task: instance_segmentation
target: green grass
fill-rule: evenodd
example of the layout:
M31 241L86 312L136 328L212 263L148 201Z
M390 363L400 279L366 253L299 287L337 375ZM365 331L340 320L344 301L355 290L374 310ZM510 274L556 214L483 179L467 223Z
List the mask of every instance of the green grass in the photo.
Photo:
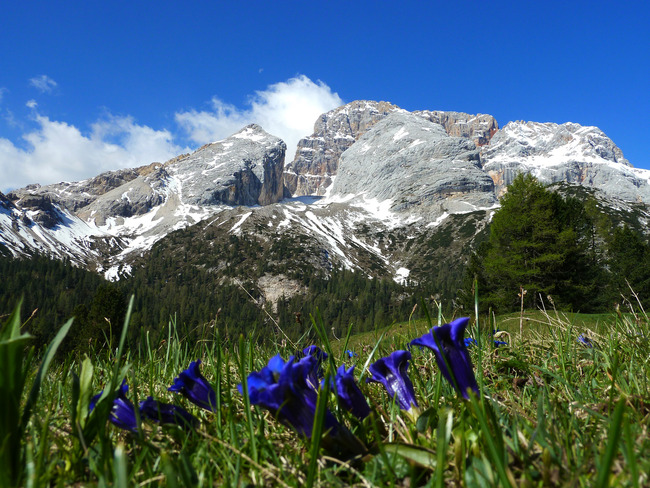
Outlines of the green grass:
M427 321L406 321L383 330L337 339L327 336L315 321L320 347L331 350L336 364L356 365L357 380L375 413L362 423L340 409L331 395L327 405L369 450L362 458L338 459L332 454L326 437L319 443L299 438L293 430L278 423L268 412L256 406L246 408L246 400L236 389L243 376L261 369L275 353L287 358L296 351L290 344L269 344L259 340L265 334L229 343L217 336L194 344L177 337L172 323L167 338L161 343L144 342L138 349L106 351L87 359L53 363L40 385L40 395L20 441L21 467L16 484L30 487L53 486L397 486L648 486L650 469L650 329L646 315L617 314L594 316L553 312L526 312L520 337L520 314L479 319L483 348L470 348L483 396L464 402L441 377L431 351L414 348L409 370L422 416L415 420L397 408L378 383L366 384L367 364L404 346L429 328ZM107 421L112 393L125 376L134 404L150 395L159 400L184 406L202 421L196 432L142 422L138 434L122 431ZM195 359L202 359L202 370L217 392L217 406L213 414L166 390L175 377ZM104 405L87 415L88 398L103 389L108 390ZM510 346L494 348L489 339L493 328L498 328ZM595 348L584 348L576 339L582 333L594 340ZM37 377L37 363L27 367L29 379ZM0 473L0 486L10 486L6 476ZM352 349L359 357L348 358L344 350ZM27 401L27 392L22 394L22 409ZM477 337L475 323L468 332ZM297 343L299 349L311 344Z

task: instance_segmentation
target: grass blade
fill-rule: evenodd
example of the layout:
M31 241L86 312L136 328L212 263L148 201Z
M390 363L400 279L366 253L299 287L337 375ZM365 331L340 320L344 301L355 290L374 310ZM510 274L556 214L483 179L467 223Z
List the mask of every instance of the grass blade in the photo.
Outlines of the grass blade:
M604 488L609 486L609 479L611 475L611 469L618 446L619 441L622 434L622 426L625 408L625 399L621 398L618 402L611 418L607 445L601 457L599 465L597 482L595 486L599 488Z

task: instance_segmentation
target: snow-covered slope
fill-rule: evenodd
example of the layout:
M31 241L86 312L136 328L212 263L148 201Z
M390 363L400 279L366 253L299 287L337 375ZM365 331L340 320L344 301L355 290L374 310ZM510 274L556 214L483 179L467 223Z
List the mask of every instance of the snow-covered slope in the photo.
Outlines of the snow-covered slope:
M337 266L362 270L370 275L417 281L428 270L422 259L441 259L434 252L441 247L455 247L458 259L466 258L469 250L463 247L487 224L501 194L519 172L530 172L544 182L565 182L591 188L609 197L608 204L622 208L633 203L644 206L650 203L650 172L633 168L616 145L600 129L571 124L509 122L501 131L492 116L430 111L410 113L386 102L356 101L321 116L315 124L315 132L301 141L295 160L284 170L285 143L254 124L229 137L163 163L107 173L81 182L43 186L35 185L0 196L0 252L21 256L39 251L103 273L112 280L129 273L132 266L144 263L151 247L174 231L197 225L219 235L251 237L264 244L290 240L297 246L307 246L311 254L304 265L322 269Z
M599 128L570 123L561 124L549 123L525 122L518 121L509 123L494 135L488 146L483 147L481 158L483 168L493 179L497 188L497 193L501 194L519 172L531 173L544 183L568 182L598 189L609 195L628 201L637 201L650 203L650 171L636 169L624 158L621 150Z
M99 179L99 187L92 184L98 179L72 184L60 184L43 187L36 185L10 193L3 206L1 242L15 255L26 255L30 250L47 253L59 258L68 257L80 265L101 271L112 278L129 269L129 257L144 252L170 232L192 225L230 206L267 204L279 201L283 195L282 175L286 146L283 141L266 133L258 125L250 125L228 138L205 146L188 155L183 155L164 164L155 163L139 171Z
M468 138L452 137L440 125L413 114L396 111L377 123L341 156L337 176L331 190L332 196L358 195L383 201L390 200L390 208L394 211L420 217L429 222L434 221L445 213L455 213L471 211L481 208L493 208L497 203L491 178L481 169L478 150L474 142Z
M50 208L48 220L55 223L47 226L37 222L42 213L37 210L21 209L0 193L0 242L14 257L22 257L37 253L46 254L58 259L69 259L75 264L84 266L91 260L98 260L102 258L102 254L95 244L97 239L103 239L110 236L93 226L87 223L66 209L61 209L55 205ZM114 238L112 244L118 243Z

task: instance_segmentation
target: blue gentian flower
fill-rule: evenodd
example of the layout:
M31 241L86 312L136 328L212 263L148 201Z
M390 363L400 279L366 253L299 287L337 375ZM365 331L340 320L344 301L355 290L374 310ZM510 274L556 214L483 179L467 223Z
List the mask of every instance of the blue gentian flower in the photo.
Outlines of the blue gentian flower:
M382 358L370 365L369 370L373 377L367 379L367 382L377 382L383 384L391 398L395 399L399 407L404 410L409 411L414 407L418 407L413 386L411 381L407 373L411 352L404 350L397 350L387 357Z
M358 354L350 350L346 350L345 352L348 356L349 358L358 357Z
M183 371L174 379L174 383L167 390L180 393L197 406L213 412L216 407L216 393L210 384L203 375L199 372L200 359L190 363L189 368Z
M195 417L182 407L176 405L163 403L155 400L150 396L145 400L141 401L139 406L141 417L150 419L161 424L174 424L183 427L196 427L199 421Z
M493 329L492 336L493 334L493 342L495 347L498 347L502 345L508 345L508 343L504 341L502 341L498 339L494 339L495 336L499 336L503 335L499 332L503 332L498 329Z
M354 378L353 372L354 366L350 367L347 371L343 365L338 368L334 379L335 387L334 389L342 405L355 416L360 419L367 417L370 413L370 408L365 397L359 388Z
M302 350L304 357L299 361L303 361L306 358L312 358L315 360L307 359L304 363L307 370L307 382L310 387L316 391L318 390L320 383L324 376L322 365L324 361L328 359L328 354L323 351L318 346L312 345Z
M303 349L303 356L315 356L319 363L320 364L328 358L328 354L320 349L317 345L312 345Z
M464 343L466 347L477 345L477 340L471 337L467 337L464 339Z
M430 348L435 354L437 364L442 374L465 399L469 398L468 390L478 393L478 386L474 375L473 368L468 350L463 339L464 333L470 318L465 317L457 319L447 324L437 327L433 327L430 332L425 334L421 337L413 340L410 344Z
M137 432L137 423L134 405L125 397L129 388L124 379L113 402L109 418L110 422L120 428L133 432ZM100 393L92 397L89 406L89 410L92 411L103 392L103 389Z
M294 429L301 435L307 438L311 437L318 395L316 390L308 383L307 377L316 367L317 360L315 356L309 355L296 362L294 355L286 362L278 355L269 360L269 363L258 372L252 372L247 378L248 393L251 404L260 406L267 409L282 423ZM336 435L342 427L328 409L325 414L324 428L332 435ZM238 384L238 390L243 393L242 385Z
M581 344L588 348L593 348L593 344L591 340L587 337L582 334L580 334L577 339Z

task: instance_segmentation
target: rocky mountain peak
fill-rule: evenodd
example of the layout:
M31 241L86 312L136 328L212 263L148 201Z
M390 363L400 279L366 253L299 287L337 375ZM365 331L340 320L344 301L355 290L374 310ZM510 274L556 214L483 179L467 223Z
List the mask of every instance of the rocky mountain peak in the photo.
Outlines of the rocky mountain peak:
M408 112L391 103L361 100L352 102L320 116L314 127L314 134L300 140L294 161L286 166L285 175L285 184L289 193L294 196L307 195L324 195L328 191L337 172L341 155L378 122L394 112ZM498 129L497 121L490 115L472 115L459 112L427 111L415 111L414 114L443 127L447 134L472 140L476 146L481 146L489 143L490 139Z
M193 153L172 159L163 165L157 164L131 181L100 196L78 213L84 219L94 219L97 225L103 226L109 217L126 218L147 213L156 207L166 204L160 213L171 218L179 204L200 207L215 205L264 205L277 202L283 197L283 185L282 176L286 144L280 139L265 132L259 125L251 124L225 139L202 146Z
M449 135L456 137L463 137L473 140L476 146L484 146L490 143L490 140L499 129L498 123L494 117L490 115L482 114L472 115L460 112L440 111L426 111L415 111L414 113L442 126Z
M586 126L570 122L562 124L515 121L510 122L497 134L491 142L490 147L485 149L484 156L489 160L494 153L501 153L502 160L506 157L513 159L540 156L544 157L557 156L563 159L572 158L577 161L588 162L609 162L616 163L631 167L630 163L624 158L621 150L598 127Z
M518 173L522 172L531 173L544 183L564 182L597 188L610 195L630 201L641 201L650 202L650 189L647 176L642 176L643 170L635 170L626 159L618 146L597 127L585 126L571 122L562 124L517 121L509 123L495 134L489 145L481 148L481 156L482 166L494 180L498 194L502 194Z
M341 154L372 126L388 114L396 110L401 110L397 106L387 102L363 101L354 101L323 114L315 122L313 134L300 140L298 144L294 160L286 166L284 178L286 187L289 194L297 196L304 195L323 195L332 182L332 177L337 174L338 162Z
M227 204L232 205L265 205L279 201L283 196L283 174L286 144L280 139L267 133L258 124L251 124L225 139L204 146L185 158L168 167L170 175L183 183L183 199L185 203L199 205Z
M446 213L463 212L495 206L496 200L492 179L480 168L479 152L474 142L466 138L449 136L442 126L417 115L402 111L395 111L376 124L341 156L337 176L331 190L331 196L346 197L350 195L381 201L390 200L390 210L397 212L407 211L413 216L433 220Z

